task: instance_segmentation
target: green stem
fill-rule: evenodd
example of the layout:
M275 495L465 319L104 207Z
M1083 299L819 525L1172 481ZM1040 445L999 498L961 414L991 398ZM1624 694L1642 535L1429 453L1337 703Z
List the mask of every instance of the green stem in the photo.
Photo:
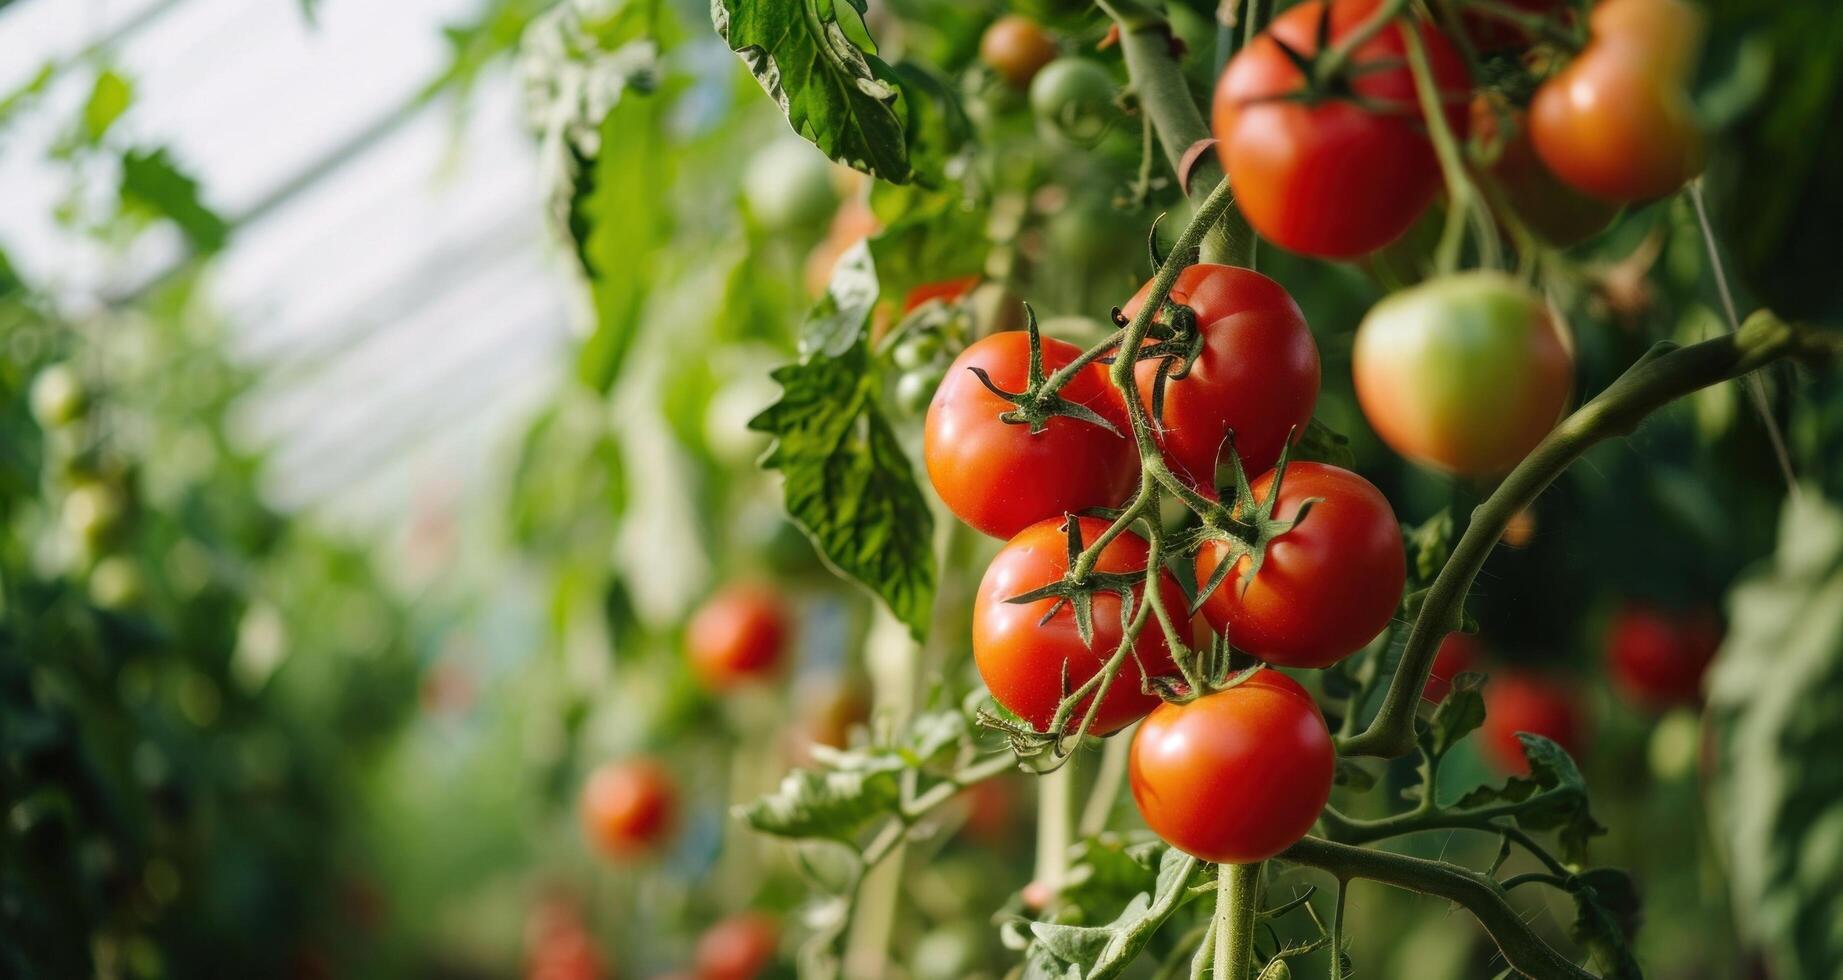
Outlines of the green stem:
M1592 976L1538 937L1509 902L1501 886L1490 877L1455 864L1331 842L1308 836L1281 853L1279 859L1329 872L1341 880L1357 876L1414 892L1444 898L1467 908L1493 940L1512 969L1535 980L1594 980Z
M1337 889L1330 940L1331 951L1330 960L1330 972L1331 980L1347 980L1343 965L1344 956L1343 936L1349 880L1340 876L1337 880Z
M1441 168L1448 195L1448 209L1442 234L1435 253L1436 267L1441 274L1450 274L1457 269L1465 224L1470 220L1480 226L1477 237L1483 266L1495 268L1500 264L1496 231L1490 224L1489 211L1484 208L1466 170L1458 142L1447 122L1444 106L1418 29L1408 29L1401 32L1420 110Z
M1130 728L1105 741L1099 768L1083 808L1078 826L1078 834L1084 838L1095 836L1105 830L1127 773L1129 751L1134 731Z
M1059 893L1066 879L1071 838L1071 808L1074 772L1072 765L1064 765L1044 775L1037 781L1038 803L1037 847L1034 880L1052 895Z
M1440 640L1459 626L1462 601L1508 522L1592 446L1613 436L1631 433L1650 412L1691 392L1745 374L1788 355L1832 356L1838 352L1838 339L1788 324L1761 310L1734 333L1685 347L1660 344L1580 409L1563 419L1473 512L1472 519L1427 594L1378 714L1361 734L1339 741L1343 755L1397 757L1415 750L1414 717Z
M1214 929L1217 939L1214 951L1213 980L1248 980L1252 967L1255 917L1258 900L1257 894L1263 865L1257 862L1248 864L1220 865L1217 876L1217 905L1215 910Z
M1212 137L1210 129L1192 96L1186 79L1172 51L1170 26L1163 17L1134 0L1096 0L1120 29L1121 46L1129 77L1143 110L1149 115L1160 144L1175 174L1190 146ZM1209 236L1198 235L1206 260L1246 266L1252 254L1253 232L1238 212L1221 211L1203 229ZM1188 194L1193 201L1203 202L1222 179L1223 171L1213 154L1207 154L1192 167Z
M1323 86L1336 78L1349 62L1356 50L1375 38L1392 21L1403 14L1408 5L1407 0L1385 0L1367 19L1346 34L1322 54L1315 68L1316 82Z

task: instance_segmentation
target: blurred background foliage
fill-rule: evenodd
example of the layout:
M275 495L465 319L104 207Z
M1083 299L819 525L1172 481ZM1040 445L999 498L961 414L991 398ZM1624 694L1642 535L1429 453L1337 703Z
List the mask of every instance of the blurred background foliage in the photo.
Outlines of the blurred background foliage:
M58 79L82 78L89 91L49 152L68 193L43 202L63 225L123 253L176 232L184 261L129 295L73 302L0 262L0 971L11 976L502 976L530 970L539 916L572 916L594 940L596 974L640 975L684 963L705 925L751 907L784 922L779 972L792 973L810 853L750 835L729 815L838 730L886 730L925 704L955 705L978 684L958 624L991 544L919 514L918 538L942 558L922 600L892 617L871 599L922 587L851 567L871 591L841 583L781 509L782 475L755 466L768 440L746 424L777 396L768 372L818 343L854 261L875 266L864 300L886 330L920 286L982 276L952 316L1013 327L1027 298L1052 334L1089 342L1150 269L1144 239L1159 213L1168 238L1188 207L1172 183L1142 168L1138 119L1098 106L1098 132L1060 133L974 60L995 5L928 0L873 3L865 27L929 104L914 106L911 183L872 182L826 162L788 124L710 28L707 4L489 1L445 31L446 67L417 96L463 117L482 85L518 86L561 264L583 284L572 360L476 479L487 491L460 512L414 511L367 535L276 506L264 491L265 449L238 438L238 414L266 381L263 365L234 357L205 283L241 226L161 143L111 137L137 110L136 83L100 51L41 70L0 98L0 146ZM1596 862L1632 869L1646 903L1637 949L1653 977L1837 976L1840 789L1826 760L1843 729L1838 510L1843 494L1843 396L1836 378L1796 378L1783 366L1764 379L1804 492L1792 508L1758 413L1737 384L1700 392L1573 467L1487 565L1469 605L1493 669L1531 669L1567 679L1594 722L1580 758L1608 836L1594 842ZM1711 208L1741 278L1740 305L1837 322L1838 15L1814 5L1715 3L1701 108L1728 129L1707 179ZM1022 907L1030 875L1030 780L1010 773L974 791L911 856L884 932L895 977L999 977L1010 965L991 916ZM1698 339L1725 328L1693 207L1679 199L1632 210L1576 250L1552 281L1578 345L1578 392L1594 393L1655 341ZM1468 511L1488 489L1429 474L1392 457L1366 428L1348 384L1351 332L1378 295L1424 274L1427 239L1415 237L1362 265L1313 263L1265 248L1259 262L1300 300L1326 361L1319 411L1409 524ZM798 668L782 689L716 701L698 689L679 653L685 611L714 585L736 579L775 582L798 610ZM1604 682L1602 635L1615 609L1635 600L1674 610L1721 609L1732 635L1715 672L1713 711L1654 714L1619 700ZM657 860L614 868L591 859L573 809L584 772L637 751L670 760L686 799L683 831ZM1353 956L1376 976L1492 976L1494 952L1472 923L1435 901L1359 886L1350 903ZM887 344L864 352L863 405L913 459L925 396L952 350L900 356ZM1086 844L1084 894L1117 909L1139 881L1104 841ZM1105 26L1085 3L1019 2L1079 51L1093 52ZM1406 841L1404 851L1486 865L1493 844L1459 836ZM1167 5L1192 52L1212 50L1214 2ZM1442 771L1456 794L1493 776L1468 743ZM1526 916L1564 946L1571 907L1538 903ZM1214 66L1189 57L1190 82L1205 92ZM322 5L304 1L298 30L312 31ZM822 513L793 514L823 542ZM1118 57L1094 61L1122 81Z

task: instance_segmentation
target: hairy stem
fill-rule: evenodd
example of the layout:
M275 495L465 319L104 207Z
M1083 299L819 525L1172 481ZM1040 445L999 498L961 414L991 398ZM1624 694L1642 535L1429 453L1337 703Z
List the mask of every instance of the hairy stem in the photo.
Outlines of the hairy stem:
M1490 877L1454 864L1331 842L1308 836L1281 853L1279 859L1324 870L1343 880L1354 877L1376 881L1418 893L1444 898L1465 907L1489 934L1512 969L1535 980L1593 980L1593 976L1542 940L1512 907L1502 887Z
M1071 837L1071 809L1074 771L1072 765L1065 765L1040 777L1038 781L1038 809L1037 846L1034 881L1045 888L1053 895L1060 891L1066 878Z
M1257 862L1249 864L1222 865L1218 867L1214 929L1217 939L1214 950L1213 980L1248 980L1253 958L1254 926L1262 864Z
M1126 776L1128 765L1128 755L1134 730L1131 726L1106 741L1102 751L1101 761L1087 799L1082 809L1078 829L1079 835L1084 838L1094 836L1105 830Z
M1341 741L1340 750L1344 755L1387 757L1403 756L1415 749L1413 721L1440 639L1459 626L1463 599L1507 524L1589 448L1605 439L1630 433L1652 411L1691 392L1742 375L1781 358L1796 355L1828 356L1837 353L1838 339L1784 323L1767 311L1760 311L1733 333L1686 347L1660 344L1589 402L1561 421L1473 512L1471 520L1428 592L1378 714L1361 734Z

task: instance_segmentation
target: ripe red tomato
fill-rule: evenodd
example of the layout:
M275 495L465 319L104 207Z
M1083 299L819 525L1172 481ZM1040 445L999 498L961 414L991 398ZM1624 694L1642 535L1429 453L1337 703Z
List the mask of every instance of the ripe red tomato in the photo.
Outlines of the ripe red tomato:
M1607 664L1616 688L1630 702L1642 708L1655 709L1701 702L1703 676L1719 649L1722 633L1718 619L1706 610L1680 615L1637 603L1627 603L1614 614L1606 635Z
M1541 298L1501 272L1475 271L1437 279L1391 295L1375 305L1360 326L1351 359L1356 391L1363 413L1382 439L1405 458L1468 477L1497 474L1515 465L1555 426L1572 388L1573 354Z
M619 859L649 851L661 844L671 830L677 807L677 794L673 778L662 766L650 759L637 758L601 766L593 772L585 784L580 801L580 815L587 837L607 856Z
M1427 136L1406 62L1402 27L1393 24L1356 50L1350 62L1349 88L1378 111L1334 94L1311 100L1291 99L1303 89L1304 79L1279 42L1308 57L1318 52L1318 29L1325 0L1307 0L1288 9L1230 62L1215 90L1212 127L1223 166L1236 189L1237 204L1260 234L1295 253L1336 258L1354 257L1388 244L1409 228L1438 192L1442 178L1437 158ZM1418 26L1438 88L1447 104L1447 124L1459 139L1466 133L1465 93L1471 85L1465 65L1446 38L1428 24ZM1331 39L1335 43L1370 16L1380 0L1330 0Z
M909 290L905 295L902 311L905 315L931 300L939 300L950 303L960 298L980 281L980 277L976 275L920 284Z
M1453 679L1462 673L1469 672L1480 659L1481 650L1477 637L1472 634L1455 631L1445 636L1437 650L1427 683L1423 689L1422 699L1436 704L1443 701L1450 692Z
M1672 193L1702 169L1702 136L1687 88L1700 38L1701 20L1696 9L1680 0L1605 0L1590 14L1591 42L1569 65L1539 88L1530 106L1531 134L1535 150L1547 167L1568 184L1594 197L1613 202L1645 201Z
M996 701L1040 731L1047 731L1062 696L1061 680L1066 662L1069 686L1078 686L1100 670L1122 641L1120 597L1112 592L1097 592L1092 598L1092 645L1081 642L1074 611L1067 603L1045 622L1054 598L1016 604L1005 601L1060 580L1068 569L1065 522L1053 518L1031 526L1009 541L989 565L976 596L973 615L973 653L981 676ZM1154 617L1147 624L1101 702L1091 734L1107 735L1148 714L1159 702L1156 695L1144 692L1140 663L1153 675L1176 673L1162 630ZM1133 572L1145 570L1149 549L1144 539L1125 531L1104 547L1094 568L1098 572ZM1182 590L1168 572L1160 575L1163 603L1173 616L1183 616L1186 605ZM1082 542L1093 542L1109 525L1109 521L1078 517ZM1067 725L1073 731L1093 697L1083 700ZM1142 601L1143 584L1134 589L1135 602Z
M687 625L685 645L693 673L708 690L721 691L772 677L781 669L790 632L789 615L779 594L764 586L739 582L723 588L695 611Z
M962 521L987 534L1005 539L1040 521L1089 508L1116 506L1128 498L1138 481L1138 455L1131 439L1123 401L1100 364L1088 365L1059 391L1063 399L1089 408L1113 424L1119 433L1067 416L1052 417L1043 431L1033 434L1028 425L1002 422L1000 416L1016 407L988 391L970 369L981 368L1003 391L1020 392L1027 386L1029 347L1025 332L1007 331L988 336L967 347L952 363L926 414L923 452L928 473L939 496ZM1046 337L1042 339L1043 367L1050 374L1076 359L1081 352L1071 344Z
M1303 521L1270 543L1264 565L1243 590L1240 578L1247 561L1245 557L1203 604L1202 613L1236 647L1274 665L1307 668L1325 668L1364 646L1386 627L1401 601L1406 572L1404 546L1399 525L1385 497L1363 477L1332 465L1302 461L1287 467L1273 516L1281 521L1295 516L1302 500L1320 498ZM1206 584L1227 554L1227 546L1211 542L1196 557L1197 582ZM1258 500L1265 497L1274 479L1271 471L1250 485Z
M1511 212L1526 228L1550 244L1565 246L1584 241L1606 228L1619 211L1619 207L1583 194L1557 178L1539 159L1530 139L1526 112L1499 108L1483 94L1472 102L1472 130L1478 145L1494 155L1489 159L1489 174ZM1511 131L1500 134L1500 121L1508 121Z
M1329 730L1315 702L1298 683L1274 670L1262 670L1241 684L1181 704L1163 703L1145 719L1134 737L1129 756L1129 780L1135 802L1149 827L1174 847L1205 860L1222 863L1249 863L1268 859L1305 836L1329 799L1335 768L1335 754Z
M1302 313L1282 285L1250 269L1199 263L1182 270L1170 293L1171 301L1194 309L1205 347L1183 380L1166 381L1158 439L1173 468L1195 485L1214 495L1217 455L1227 431L1233 429L1236 448L1248 473L1260 473L1272 467L1291 432L1302 434L1312 415L1321 379L1318 351ZM1135 368L1140 396L1149 413L1159 366L1156 361L1140 361ZM1125 316L1136 316L1152 286L1147 282L1123 309Z
M1553 679L1525 672L1500 670L1484 688L1486 717L1480 729L1481 751L1487 760L1506 774L1523 775L1528 773L1528 764L1516 733L1526 732L1547 737L1576 757L1584 745L1586 726L1575 692L1569 687Z
M981 37L979 52L980 60L1013 87L1020 90L1026 89L1039 70L1056 58L1059 53L1055 40L1040 26L1028 17L1013 14L1000 17L991 23Z
M727 918L710 927L697 941L694 957L696 976L701 980L753 980L774 960L779 940L779 924L774 918L764 913L749 911Z

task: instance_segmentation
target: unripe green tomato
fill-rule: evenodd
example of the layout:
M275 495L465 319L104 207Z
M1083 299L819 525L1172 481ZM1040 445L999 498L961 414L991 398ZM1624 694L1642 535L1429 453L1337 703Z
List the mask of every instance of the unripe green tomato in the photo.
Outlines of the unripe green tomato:
M123 609L138 604L145 595L145 581L138 567L129 559L119 556L110 556L99 560L91 570L88 579L89 595L96 606L108 609Z
M1084 271L1130 263L1136 258L1143 260L1145 250L1142 229L1135 229L1120 211L1101 200L1081 198L1051 215L1045 226L1046 237L1053 257Z
M1097 63L1080 57L1062 57L1052 62L1039 72L1030 85L1030 103L1034 114L1055 132L1076 143L1092 143L1103 135L1115 113L1113 102L1116 85L1111 75Z
M938 367L924 367L916 370L904 372L898 379L895 389L895 398L899 408L912 415L919 416L925 413L934 394L944 378L944 371Z
M121 525L125 509L121 494L106 484L95 482L82 482L71 488L66 495L62 507L62 519L66 529L87 547L94 548L105 542Z
M743 176L744 195L750 214L763 230L774 232L816 226L834 211L838 202L837 189L833 181L830 164L817 148L798 137L788 136L776 140L757 152L749 162Z
M943 343L939 333L933 330L912 331L898 343L892 352L892 359L896 366L905 371L912 371L939 361L943 352Z
M80 419L87 405L87 397L77 373L68 364L55 364L42 369L32 382L30 393L30 405L33 416L44 427L49 429L65 426Z
M1566 405L1573 386L1573 348L1540 295L1503 273L1477 271L1438 278L1389 296L1372 307L1359 328L1351 358L1355 389L1364 414L1382 440L1404 457L1460 476L1486 476L1504 472L1516 464L1552 429Z

